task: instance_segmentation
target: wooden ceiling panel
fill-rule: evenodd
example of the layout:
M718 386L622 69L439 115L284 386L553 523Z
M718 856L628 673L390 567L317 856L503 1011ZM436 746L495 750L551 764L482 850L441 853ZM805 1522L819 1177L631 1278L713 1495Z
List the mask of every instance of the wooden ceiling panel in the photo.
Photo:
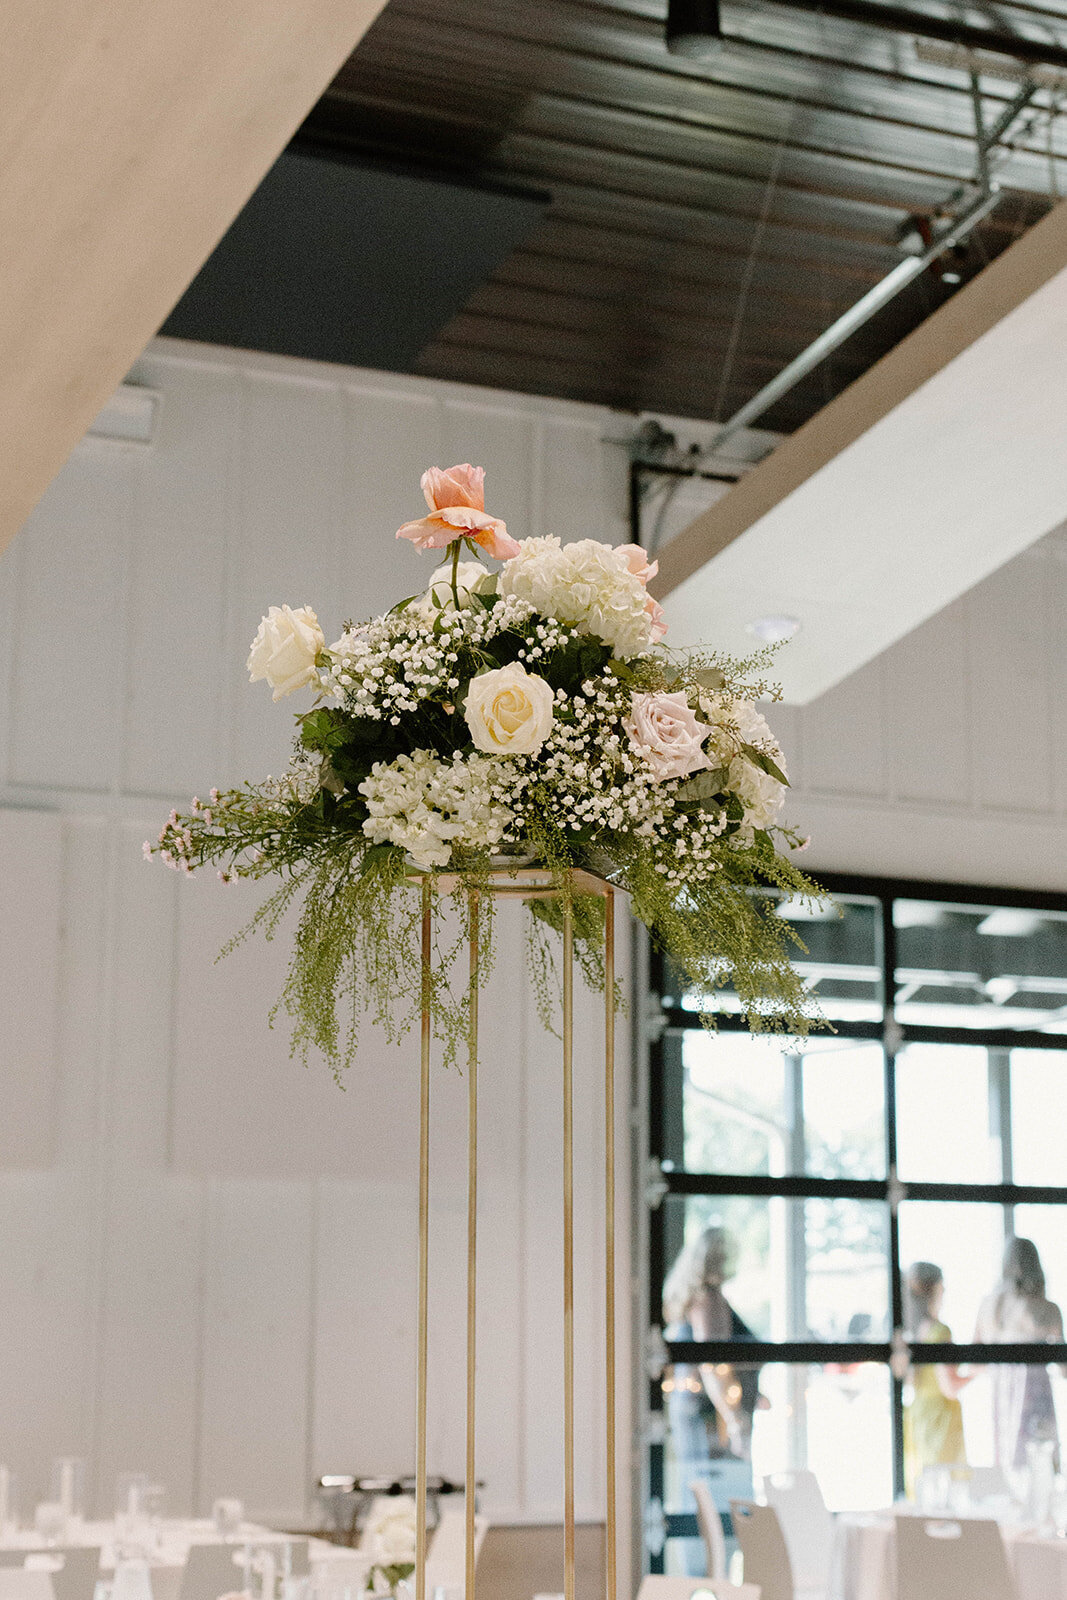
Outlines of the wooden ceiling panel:
M380 0L219 0L6 0L0 12L0 372L0 548L14 534L62 463L380 9Z

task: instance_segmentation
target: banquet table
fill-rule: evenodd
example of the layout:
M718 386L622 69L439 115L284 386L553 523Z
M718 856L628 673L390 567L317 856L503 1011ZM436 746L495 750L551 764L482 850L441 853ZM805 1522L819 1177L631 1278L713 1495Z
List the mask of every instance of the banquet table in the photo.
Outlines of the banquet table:
M235 1559L234 1590L241 1588L243 1553L247 1546L283 1545L295 1538L307 1538L309 1559L313 1564L346 1556L346 1551L320 1539L280 1532L252 1523L244 1523L233 1537L221 1542L212 1519L168 1520L161 1523L155 1533L154 1545L147 1558L153 1600L179 1600L182 1573L189 1550L194 1544L212 1544L223 1542L233 1545ZM82 1521L71 1527L63 1542L67 1546L100 1547L102 1575L112 1575L116 1564L116 1526L114 1521L100 1522ZM42 1540L31 1528L6 1533L0 1541L0 1550L24 1549L28 1552L42 1550Z
M836 1518L832 1568L827 1600L895 1600L895 1566L894 1519L901 1511L869 1514L841 1514ZM1067 1600L1067 1539L1047 1536L1001 1521L1001 1527L1020 1600ZM936 1513L939 1520L960 1520L955 1513Z

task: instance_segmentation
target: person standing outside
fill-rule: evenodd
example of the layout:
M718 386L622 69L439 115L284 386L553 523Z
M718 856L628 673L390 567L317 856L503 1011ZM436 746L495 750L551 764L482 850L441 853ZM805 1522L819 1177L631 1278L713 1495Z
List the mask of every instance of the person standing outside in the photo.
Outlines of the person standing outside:
M912 1398L904 1412L905 1479L908 1494L913 1498L920 1475L928 1467L966 1465L965 1444L961 1402L958 1397L971 1378L953 1365L924 1365L911 1369ZM942 1270L932 1262L920 1261L911 1264L904 1276L905 1333L916 1342L938 1344L952 1342L951 1329L939 1319L945 1290Z
M978 1313L975 1343L1063 1343L1063 1319L1059 1306L1047 1298L1045 1277L1036 1246L1029 1239L1013 1237L1006 1242L1000 1284L983 1302ZM1046 1365L992 1366L994 1438L997 1464L1008 1472L1027 1467L1027 1444L1051 1440L1058 1457L1059 1441L1051 1379Z

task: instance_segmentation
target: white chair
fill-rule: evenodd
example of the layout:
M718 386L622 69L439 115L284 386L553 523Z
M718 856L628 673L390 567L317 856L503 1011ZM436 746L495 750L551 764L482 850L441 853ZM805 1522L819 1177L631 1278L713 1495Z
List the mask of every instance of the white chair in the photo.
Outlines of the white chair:
M189 1549L181 1577L180 1600L219 1600L220 1596L233 1593L243 1586L243 1569L236 1564L234 1555L240 1553L233 1544L192 1544Z
M696 1503L696 1514L699 1530L705 1546L708 1578L723 1579L727 1577L727 1554L721 1517L707 1483L701 1479L695 1479L688 1485Z
M426 1568L426 1593L431 1596L435 1587L455 1588L464 1586L466 1573L465 1554L466 1521L464 1509L460 1507L443 1510L428 1545ZM489 1524L488 1517L476 1513L474 1551L477 1563Z
M52 1572L26 1569L25 1565L5 1565L0 1568L0 1600L56 1600Z
M111 1588L112 1600L154 1600L149 1567L145 1559L121 1559L117 1561Z
M763 1477L763 1491L767 1504L775 1509L788 1550L795 1591L805 1594L825 1594L829 1582L833 1555L834 1527L833 1519L825 1504L817 1478L809 1470L789 1470Z
M988 1600L1019 1600L998 1523L988 1520L901 1516L896 1519L897 1600Z
M761 1600L759 1587L750 1583L735 1585L724 1579L708 1579L653 1575L647 1575L642 1581L638 1591L637 1600L708 1600L708 1596L715 1600Z
M50 1573L56 1600L93 1600L96 1585L100 1577L100 1547L65 1547L47 1553L58 1558L62 1562L59 1568Z
M33 1551L11 1550L0 1552L0 1568L23 1568L33 1574L43 1574L50 1582L55 1600L92 1600L97 1582L100 1576L100 1547L78 1546Z
M754 1582L759 1588L763 1600L797 1600L788 1550L778 1517L773 1507L748 1501L730 1500L734 1534L742 1551L745 1582Z

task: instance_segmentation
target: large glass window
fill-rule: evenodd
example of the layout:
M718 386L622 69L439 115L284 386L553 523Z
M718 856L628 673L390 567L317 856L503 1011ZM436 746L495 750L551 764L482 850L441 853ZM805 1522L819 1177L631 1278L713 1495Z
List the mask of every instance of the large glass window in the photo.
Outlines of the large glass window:
M815 916L788 900L776 908L797 934L796 966L830 1028L799 1044L748 1035L729 990L716 999L718 1030L709 1033L696 1018L702 1004L669 968L652 966L648 1128L647 1395L641 1427L647 1564L653 1571L703 1571L691 1483L703 1478L722 1509L758 1489L760 1477L788 1467L811 1467L833 1509L873 1509L916 1487L934 1433L960 1469L1000 1464L1009 1477L1025 1454L1027 1426L1046 1438L1067 1427L1067 1357L1058 1307L1067 1303L1067 1166L1062 1130L1067 1120L1067 898L830 878L838 908ZM961 1380L956 1420L948 1431L926 1428L924 1408L939 1407L946 1374ZM1010 1416L1010 1396L1025 1391L1029 1401Z

